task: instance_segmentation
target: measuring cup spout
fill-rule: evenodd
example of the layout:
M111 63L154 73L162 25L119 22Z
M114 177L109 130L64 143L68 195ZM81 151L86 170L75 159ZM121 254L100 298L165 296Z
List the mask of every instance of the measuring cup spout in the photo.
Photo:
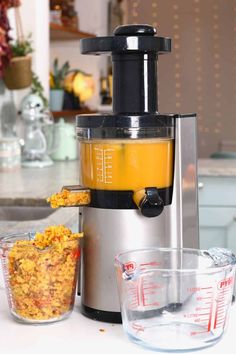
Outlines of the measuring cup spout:
M236 257L231 250L223 248L213 247L215 248L211 248L205 251L203 251L204 255L211 257L214 263L214 266L217 267L221 267L229 265L236 265Z

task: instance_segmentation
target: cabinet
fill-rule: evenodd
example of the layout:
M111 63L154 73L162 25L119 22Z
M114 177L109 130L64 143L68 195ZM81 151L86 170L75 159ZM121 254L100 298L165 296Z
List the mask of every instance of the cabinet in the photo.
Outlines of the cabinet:
M213 176L203 176L199 175L199 212L200 234L200 248L219 247L231 248L236 254L236 176L227 176L223 177Z
M74 40L78 40L84 38L92 38L96 36L93 34L81 31L77 29L71 28L66 27L61 25L51 23L50 26L50 40L54 41Z
M71 41L79 40L85 38L94 38L96 35L86 32L85 32L75 28L65 27L66 26L50 23L49 32L50 32L51 52L51 58L55 57L55 54L52 55L53 48L55 48L55 42L57 42L58 46L56 50L56 56L58 56L58 47L66 48L64 50L60 51L61 55L59 55L60 59L65 61L71 59L72 53L66 51L68 47L64 47L64 43ZM77 114L89 114L94 112L90 110L86 107L76 110L71 110L56 112L52 112L53 116L55 119L63 117L66 120L70 122L74 122L74 119ZM78 53L76 51L73 55L77 57Z

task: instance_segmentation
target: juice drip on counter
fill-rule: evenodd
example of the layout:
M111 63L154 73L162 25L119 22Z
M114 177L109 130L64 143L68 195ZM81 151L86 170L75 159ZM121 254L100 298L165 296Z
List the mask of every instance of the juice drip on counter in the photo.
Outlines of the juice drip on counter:
M80 146L81 166L81 174L82 184L87 187L92 189L109 190L135 190L146 187L151 187L166 188L172 186L173 176L174 139L144 139L142 140L96 140L81 142Z

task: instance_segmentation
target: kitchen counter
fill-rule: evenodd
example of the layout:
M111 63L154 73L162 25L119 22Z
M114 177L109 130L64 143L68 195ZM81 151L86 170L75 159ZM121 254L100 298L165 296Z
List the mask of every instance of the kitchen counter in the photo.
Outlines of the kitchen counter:
M69 185L78 183L78 161L71 162L64 162L56 163L52 166L43 168L21 168L20 170L12 172L0 172L0 206L22 206L33 207L50 206L46 201L47 197L56 192L60 191L63 185ZM63 224L71 229L76 233L78 229L78 208L62 208L54 211L51 215L44 219L28 221L0 221L0 237L5 234L41 230L48 226L56 224Z
M142 348L130 342L123 332L121 325L97 322L84 317L80 312L80 298L77 298L76 305L71 317L64 321L48 325L34 326L19 324L12 319L9 313L7 301L4 290L0 288L0 326L1 354L40 354L52 351L57 354L70 352L87 353L118 353L137 354L151 351ZM51 167L40 169L22 169L14 173L0 173L0 205L17 205L42 206L46 205L46 198L53 193L59 191L63 185L78 183L78 161L72 162L56 163ZM47 218L42 220L18 222L0 222L0 233L6 232L27 231L34 229L41 229L45 226L60 223L68 225L73 224L78 218L78 208L64 208L56 211ZM203 351L195 351L195 353L218 354L235 354L234 343L236 323L236 305L233 305L228 331L222 340L218 344ZM236 175L236 160L199 160L199 175Z
M47 197L56 192L60 191L63 185L77 184L79 180L78 175L79 177L78 161L71 161L69 162L56 162L53 166L42 168L22 168L17 171L11 172L0 172L0 205L18 205L39 206L43 206L47 205L46 200Z
M69 162L57 162L52 166L40 169L22 168L18 171L10 173L4 172L0 172L0 205L19 205L42 206L46 205L46 198L53 193L59 191L63 185L77 184L79 180L79 172L78 161L71 161ZM214 176L236 176L236 160L222 159L199 159L198 170L199 175Z
M224 177L236 177L236 159L199 159L198 164L198 174L201 176L205 176Z
M68 162L57 162L52 166L44 168L23 168L14 172L0 172L0 206L28 206L32 207L39 206L47 206L46 198L52 194L60 190L63 185L77 184L79 180L79 164L77 160ZM22 231L25 232L31 230L41 229L49 225L56 224L63 224L74 229L78 222L78 208L64 208L56 211L46 219L33 221L10 222L0 221L0 235ZM236 177L236 160L216 159L199 159L198 164L198 172L200 176L215 176L219 177L224 176Z
M84 354L89 353L135 354L150 353L154 352L143 348L130 342L123 332L121 325L104 323L91 320L83 316L80 312L80 302L78 297L75 308L71 316L66 320L52 324L35 326L21 324L14 321L11 317L9 313L6 296L4 291L0 289L0 329L1 353L6 354L39 354L52 352L57 354L74 353ZM233 305L228 331L219 343L203 350L198 350L193 353L212 354L235 354L235 345L234 341L235 337L236 319L236 305Z
M71 162L56 162L53 166L42 168L21 168L20 170L12 172L0 172L0 206L23 206L34 207L49 206L46 200L47 197L56 192L60 191L63 185L78 184L78 177L79 173L78 168L78 161L73 161ZM45 219L28 221L0 221L0 237L5 234L20 232L26 232L36 230L41 230L48 226L52 225L63 224L72 229L74 232L78 230L78 208L64 208L57 210Z

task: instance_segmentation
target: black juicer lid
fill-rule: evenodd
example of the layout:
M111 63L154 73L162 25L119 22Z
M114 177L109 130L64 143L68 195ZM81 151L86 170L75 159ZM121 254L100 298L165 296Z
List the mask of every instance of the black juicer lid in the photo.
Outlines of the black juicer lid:
M156 29L148 25L129 25L116 28L114 32L114 36L104 37L89 38L81 40L81 54L100 54L111 52L113 67L113 114L97 115L77 115L76 120L77 132L79 138L93 138L98 137L103 138L122 137L126 138L151 137L161 136L166 137L173 137L168 128L173 128L175 115L162 115L158 114L157 83L157 66L158 54L163 54L171 51L171 38L155 37ZM125 134L124 129L141 129L146 133L140 135L136 134ZM157 135L153 128L158 128L159 132ZM120 129L120 132L117 137L116 130ZM85 133L86 128L90 130ZM150 132L146 135L148 128Z
M143 53L147 53L162 54L166 52L171 52L171 39L167 37L156 37L156 29L151 26L147 25L125 25L116 28L114 32L114 36L103 37L89 38L81 40L81 54L94 54L98 55L103 54L107 52L111 52L113 54L120 53L118 54L136 53L140 54Z

